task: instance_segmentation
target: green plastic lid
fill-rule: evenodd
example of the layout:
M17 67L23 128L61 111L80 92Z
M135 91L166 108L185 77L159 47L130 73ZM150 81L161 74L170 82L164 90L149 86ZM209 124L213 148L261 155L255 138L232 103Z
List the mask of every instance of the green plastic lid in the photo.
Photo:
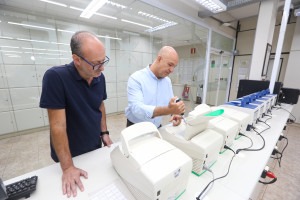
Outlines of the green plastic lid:
M224 113L224 109L221 109L214 111L204 115L205 116L218 116L223 114Z

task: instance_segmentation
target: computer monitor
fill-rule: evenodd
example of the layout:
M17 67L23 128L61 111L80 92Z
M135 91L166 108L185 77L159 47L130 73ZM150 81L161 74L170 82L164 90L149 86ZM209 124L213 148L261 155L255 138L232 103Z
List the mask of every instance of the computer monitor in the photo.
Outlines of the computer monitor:
M300 93L300 89L290 88L282 88L281 90L281 94L279 96L279 100L277 100L281 103L293 104L297 104L299 97Z
M239 81L239 85L238 89L237 98L243 97L250 94L264 90L269 88L269 86L270 82L268 81L250 80L243 79ZM282 82L275 82L273 93L278 95L279 94L283 84ZM277 95L277 98L278 100L278 96Z

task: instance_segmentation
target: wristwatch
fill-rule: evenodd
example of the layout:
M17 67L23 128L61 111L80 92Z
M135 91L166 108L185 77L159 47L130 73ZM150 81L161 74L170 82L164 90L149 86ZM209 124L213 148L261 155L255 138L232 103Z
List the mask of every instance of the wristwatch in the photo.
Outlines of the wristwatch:
M102 131L100 135L103 136L105 134L109 135L109 131L103 131L103 133Z

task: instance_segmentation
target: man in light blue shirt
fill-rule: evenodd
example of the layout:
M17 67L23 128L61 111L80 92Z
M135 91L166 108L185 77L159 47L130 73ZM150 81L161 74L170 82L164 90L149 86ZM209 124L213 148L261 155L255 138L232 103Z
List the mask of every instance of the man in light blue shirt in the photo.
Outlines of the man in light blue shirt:
M170 121L173 121L173 125L176 126L180 124L182 118L180 114L185 112L185 106L182 101L176 102L177 97L174 97L172 87L171 81L168 75L173 72L178 62L178 55L174 48L167 46L163 46L159 52L157 57L153 63L145 68L137 71L129 77L127 86L128 106L125 110L125 114L127 118L127 127L135 123L148 121L156 125L156 127L161 127L162 115L172 115Z

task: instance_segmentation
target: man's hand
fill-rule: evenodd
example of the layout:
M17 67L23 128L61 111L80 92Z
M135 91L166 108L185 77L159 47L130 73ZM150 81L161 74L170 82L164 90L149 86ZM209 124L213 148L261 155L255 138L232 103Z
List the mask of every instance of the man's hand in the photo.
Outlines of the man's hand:
M105 146L106 146L110 147L112 143L113 143L108 134L104 134L102 137L102 141L104 145Z
M62 185L63 195L67 194L67 196L68 198L72 196L75 197L77 196L77 187L79 187L80 191L84 191L84 188L82 183L80 179L80 176L82 176L87 179L88 177L88 175L86 171L80 169L75 167L76 166L72 166L68 168L64 170L63 169L62 181Z
M183 101L175 102L178 97L174 96L176 97L171 98L170 102L169 100L169 104L168 106L170 110L171 108L171 113L169 113L174 115L175 114L181 115L180 114L185 112L185 106Z
M173 122L173 126L178 126L181 122L182 116L180 115L172 115L170 121L171 122Z

